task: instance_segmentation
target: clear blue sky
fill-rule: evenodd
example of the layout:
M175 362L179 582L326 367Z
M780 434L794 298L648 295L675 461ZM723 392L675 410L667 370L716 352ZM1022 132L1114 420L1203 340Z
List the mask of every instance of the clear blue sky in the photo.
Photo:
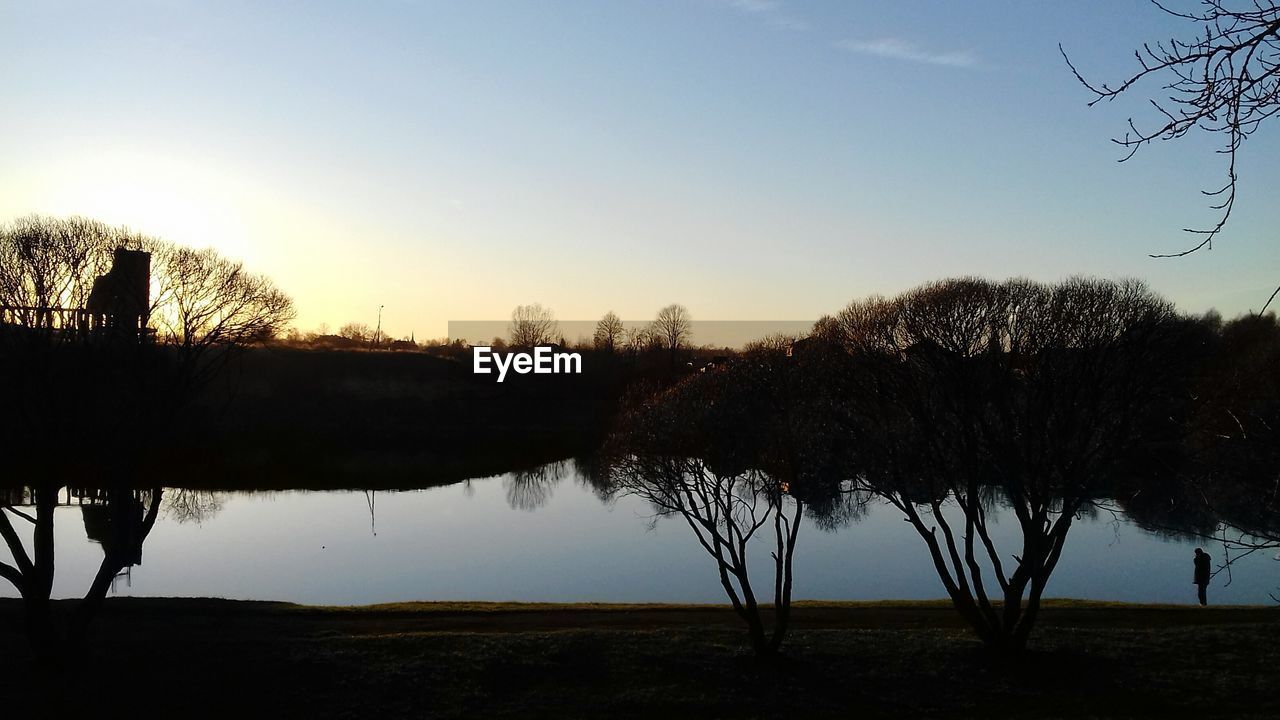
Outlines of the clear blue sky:
M1143 277L1189 312L1215 307L1228 315L1259 307L1280 280L1277 132L1246 142L1236 216L1212 252L1181 260L1149 260L1146 253L1180 249L1190 240L1178 230L1214 217L1198 191L1220 181L1222 167L1211 137L1153 146L1125 165L1110 142L1131 114L1145 115L1142 96L1092 110L1057 52L1061 41L1088 75L1111 80L1132 69L1135 45L1184 31L1145 2L795 2L760 0L661 0L654 2L153 2L0 4L0 220L33 212L86 214L185 243L214 246L270 275L298 301L301 328L373 320L381 303L392 333L443 336L447 319L503 319L515 304L539 301L567 319L594 318L611 308L627 319L645 319L669 302L682 302L700 319L805 319L833 312L852 299L958 273L1055 279L1072 274Z

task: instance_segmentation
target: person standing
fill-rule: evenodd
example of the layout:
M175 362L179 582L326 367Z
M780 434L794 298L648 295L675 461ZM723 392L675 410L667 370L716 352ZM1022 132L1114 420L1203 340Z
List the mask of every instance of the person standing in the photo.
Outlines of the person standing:
M1207 587L1210 581L1211 574L1210 569L1210 560L1209 555L1199 548L1196 548L1194 552L1194 582L1198 587L1198 596L1200 606L1207 606Z

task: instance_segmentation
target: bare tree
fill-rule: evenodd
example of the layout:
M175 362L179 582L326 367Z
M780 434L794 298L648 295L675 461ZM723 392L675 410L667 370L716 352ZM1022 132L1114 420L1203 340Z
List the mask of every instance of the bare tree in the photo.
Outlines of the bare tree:
M1224 137L1219 152L1227 157L1225 183L1205 191L1218 215L1212 226L1184 230L1200 237L1197 242L1183 250L1151 257L1180 257L1208 247L1225 226L1235 205L1237 181L1237 152L1245 139L1254 133L1261 124L1280 113L1280 4L1274 0L1200 0L1198 11L1173 10L1156 0L1151 3L1162 12L1186 21L1197 33L1189 40L1172 39L1155 43L1146 43L1134 53L1140 69L1117 84L1095 83L1086 79L1062 49L1062 54L1075 76L1094 96L1089 106L1116 99L1148 81L1158 84L1159 96L1149 98L1156 115L1150 125L1140 125L1130 118L1126 134L1112 140L1126 151L1121 161L1129 159L1143 146L1157 140L1176 140L1196 129Z
M82 508L90 534L103 548L103 557L81 602L76 606L64 628L60 626L51 603L55 566L55 512L61 487L54 483L45 484L6 493L0 500L0 536L9 551L13 564L0 562L0 578L10 581L23 600L25 627L32 649L47 668L63 659L58 655L63 649L75 650L85 639L90 623L97 613L113 581L122 570L141 562L142 546L155 524L163 493L161 489L135 490L122 485L92 491L82 489ZM31 526L30 552L13 524L14 520Z
M671 304L660 310L653 324L653 331L669 352L673 365L677 352L689 341L691 334L691 317L688 311L684 306L677 304Z
M177 347L190 376L199 383L217 369L217 362L207 362L215 357L222 360L226 351L241 348L270 339L284 328L295 316L292 300L264 276L245 271L242 263L224 258L211 249L197 250L153 242L153 270L158 290L154 298L151 316L163 341Z
M96 277L106 272L111 262L113 248L117 246L136 247L145 239L122 228L114 228L80 217L61 219L32 214L0 227L0 307L5 310L0 322L32 328L50 329L59 323L56 315L63 311L84 307Z
M597 323L593 339L595 349L612 353L622 343L624 328L621 319L612 311L608 311Z
M607 446L605 462L612 490L644 499L662 516L683 518L700 545L714 560L721 585L734 608L746 624L753 649L760 655L776 655L787 633L790 620L794 552L803 518L816 503L824 507L834 484L825 440L831 435L817 430L829 424L818 411L822 404L802 386L807 375L796 372L782 350L761 348L747 353L745 361L723 373L690 375L673 387L647 398L627 411ZM750 549L753 539L764 540L771 551L773 624L770 628L751 576Z
M622 346L626 352L634 362L636 357L650 346L653 336L651 329L644 327L631 327L625 329L622 336Z
M559 332L559 327L552 311L538 303L527 305L519 305L513 311L509 330L511 345L517 347L531 347L550 344Z
M1038 614L1042 594L1059 560L1074 519L1129 478L1137 451L1181 438L1191 373L1181 325L1169 304L1138 283L1074 280L1049 287L1022 280L998 284L965 278L926 285L892 300L876 299L852 304L833 321L822 322L817 330L847 353L838 391L851 415L845 422L855 473L870 489L900 510L927 546L936 571L955 606L989 647L1006 653L1024 648ZM989 529L994 508L1002 503L1012 512L1022 536L1012 557L1000 551Z
M350 322L343 325L338 331L338 336L357 342L362 343L369 341L372 336L373 332L365 323Z
M735 611L746 622L753 649L760 655L776 654L785 637L792 583L792 559L804 505L786 495L777 480L759 471L720 472L701 459L652 455L634 455L620 460L616 466L618 491L632 494L650 503L660 515L681 517L694 533L699 544L714 558L719 579ZM766 628L766 621L749 573L749 545L761 530L774 535L776 570L773 601L776 621L772 629Z

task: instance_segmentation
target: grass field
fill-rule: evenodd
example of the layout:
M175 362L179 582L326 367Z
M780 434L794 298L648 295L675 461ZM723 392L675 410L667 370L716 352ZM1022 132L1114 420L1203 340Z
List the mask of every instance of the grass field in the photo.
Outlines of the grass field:
M111 599L98 619L88 650L63 671L50 692L39 692L18 626L20 608L15 601L0 601L0 684L7 699L5 717L522 717L664 718L669 717L1280 717L1280 609L1244 607L1201 608L1060 601L1046 607L1030 652L1015 663L996 663L986 656L945 603L800 603L782 662L761 664L748 655L744 633L730 609L714 606L469 603L414 603L350 608L196 599Z

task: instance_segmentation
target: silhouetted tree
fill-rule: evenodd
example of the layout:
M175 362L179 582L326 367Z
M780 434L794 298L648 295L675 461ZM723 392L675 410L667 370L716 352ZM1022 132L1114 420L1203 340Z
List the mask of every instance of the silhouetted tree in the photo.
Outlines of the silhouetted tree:
M559 327L552 311L538 303L517 306L513 311L509 331L511 345L517 347L530 347L550 344L559 332Z
M106 272L111 262L111 253L116 244L137 245L139 237L81 217L61 219L33 215L21 218L0 228L0 306L11 310L2 321L32 328L48 325L52 318L48 313L51 309L84 307L96 277Z
M795 546L805 510L817 500L816 495L835 486L828 474L833 468L831 448L824 444L833 436L817 431L823 423L815 420L818 403L801 400L814 397L798 384L807 376L794 371L782 352L758 348L730 371L689 376L672 388L651 396L625 413L608 445L607 465L614 490L647 500L661 516L678 516L686 522L700 544L715 561L719 579L734 608L747 625L752 648L760 655L777 654L789 627ZM753 538L771 534L773 550L773 627L768 629L749 571L749 546Z
M0 562L0 576L9 581L22 598L24 610L23 619L30 644L39 659L49 668L58 663L64 650L74 651L85 639L90 623L97 613L113 581L122 570L141 562L142 546L154 526L163 492L158 486L142 492L122 485L95 490L81 490L89 495L88 504L81 505L89 536L101 545L103 557L87 591L64 625L55 616L51 601L55 567L55 513L61 488L55 483L45 483L19 491L10 491L0 505L0 534L13 560L12 564ZM32 525L31 550L26 548L12 520ZM15 507L14 493L30 500L26 507Z
M1090 106L1122 96L1148 81L1156 85L1159 95L1149 98L1156 115L1149 125L1141 126L1130 119L1127 133L1113 140L1127 151L1122 160L1129 160L1141 147L1155 141L1182 138L1195 129L1224 138L1219 152L1226 156L1226 182L1206 192L1219 216L1210 227L1186 230L1202 237L1188 249L1155 257L1183 256L1209 246L1228 221L1236 198L1237 152L1246 138L1280 112L1280 4L1272 0L1199 0L1198 10L1178 11L1153 0L1153 5L1164 13L1187 21L1190 38L1146 43L1135 54L1140 69L1115 85L1087 81L1063 51L1063 56L1078 80L1095 96Z
M1016 280L1000 284L964 278L929 284L890 300L878 298L852 304L835 319L818 324L825 340L845 351L839 391L850 414L845 421L855 469L868 488L900 510L926 544L936 570L954 604L988 647L1003 651L1021 650L1031 633L1045 587L1060 558L1072 521L1097 499L1110 497L1140 463L1181 437L1189 410L1190 376L1196 354L1171 306L1139 283L1073 280L1051 286ZM1005 504L1015 517L1022 541L1012 560L998 550L988 527L994 505Z
M230 352L271 339L295 317L292 300L264 276L245 271L242 263L223 258L212 249L196 250L154 242L149 243L157 291L153 300L152 320L162 341L177 348L190 381L198 385L210 377Z
M596 349L612 353L623 340L624 327L622 321L613 311L609 311L597 323L594 334L593 343Z
M647 328L637 327L626 328L623 334L623 346L626 352L633 360L649 346L652 335L651 331Z
M664 347L669 352L673 365L677 352L689 341L691 334L691 318L689 312L684 306L677 304L671 304L660 310L653 324L653 334L660 339Z
M366 343L371 339L373 332L366 323L350 322L343 325L338 331L338 336L360 343Z

